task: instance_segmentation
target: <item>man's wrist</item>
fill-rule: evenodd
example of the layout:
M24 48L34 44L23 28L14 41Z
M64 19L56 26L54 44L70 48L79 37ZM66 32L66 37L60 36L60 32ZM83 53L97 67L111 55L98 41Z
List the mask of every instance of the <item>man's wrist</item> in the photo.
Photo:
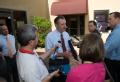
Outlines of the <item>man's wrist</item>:
M55 50L55 48L51 48L51 51L54 52Z

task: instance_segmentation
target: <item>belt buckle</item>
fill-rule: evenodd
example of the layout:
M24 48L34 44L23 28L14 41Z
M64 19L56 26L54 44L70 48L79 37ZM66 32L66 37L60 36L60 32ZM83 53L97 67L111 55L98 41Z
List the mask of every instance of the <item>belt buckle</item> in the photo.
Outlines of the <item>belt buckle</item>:
M57 57L57 59L64 59L64 57Z

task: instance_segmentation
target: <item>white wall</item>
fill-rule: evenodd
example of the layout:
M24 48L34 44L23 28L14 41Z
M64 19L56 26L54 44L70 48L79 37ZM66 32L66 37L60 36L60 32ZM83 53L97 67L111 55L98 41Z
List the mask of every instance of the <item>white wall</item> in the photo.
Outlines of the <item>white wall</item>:
M53 2L58 2L60 0L48 0L49 12L51 23L52 23L52 27L51 27L53 31L55 29L54 22L54 20L56 16L51 15L51 6Z
M120 0L88 0L88 18L89 20L93 20L94 18L94 10L109 10L109 13L113 12L118 11L120 12ZM102 33L102 38L105 43L107 36L108 38L109 33L110 32L106 33Z
M94 18L94 10L109 10L109 12L120 11L120 0L88 0L88 6L89 16L89 20L93 20Z
M109 10L109 12L120 11L120 0L88 0L88 14L86 14L85 19L85 33L88 33L88 22L89 20L93 20L94 18L94 10ZM55 29L54 22L53 22L55 17L57 17L52 15L51 14L51 6L53 2L61 1L59 0L48 0L49 10L50 15L50 19L52 22L52 30L54 30Z

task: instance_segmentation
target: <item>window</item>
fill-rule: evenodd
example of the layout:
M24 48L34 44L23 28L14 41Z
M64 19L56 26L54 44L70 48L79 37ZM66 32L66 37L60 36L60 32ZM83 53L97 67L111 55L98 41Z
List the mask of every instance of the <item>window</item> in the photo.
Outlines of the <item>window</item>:
M99 31L105 32L105 30L106 32L108 27L108 23L107 19L108 21L109 10L94 10L94 20L96 20L98 27Z

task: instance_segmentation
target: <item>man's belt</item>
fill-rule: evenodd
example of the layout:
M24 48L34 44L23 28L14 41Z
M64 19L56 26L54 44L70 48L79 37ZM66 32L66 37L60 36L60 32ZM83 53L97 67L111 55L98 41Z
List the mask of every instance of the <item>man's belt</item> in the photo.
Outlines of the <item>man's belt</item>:
M69 59L64 58L62 59L53 59L55 60L51 59L49 61L49 65L60 65L69 64Z
M62 56L60 57L56 57L56 59L64 59L64 57Z

